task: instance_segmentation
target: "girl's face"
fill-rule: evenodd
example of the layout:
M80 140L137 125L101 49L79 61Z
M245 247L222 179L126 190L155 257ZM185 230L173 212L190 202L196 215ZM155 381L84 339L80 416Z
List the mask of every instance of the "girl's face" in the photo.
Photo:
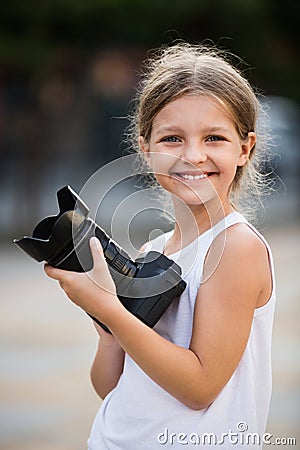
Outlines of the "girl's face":
M148 159L156 177L161 186L190 206L217 202L221 202L225 212L230 210L229 193L238 166L242 166L247 162L251 150L255 143L256 138L255 133L250 132L246 140L242 141L230 116L226 109L216 100L210 97L198 95L193 96L185 95L167 104L156 116L153 122L150 139L147 143L141 135L140 144Z

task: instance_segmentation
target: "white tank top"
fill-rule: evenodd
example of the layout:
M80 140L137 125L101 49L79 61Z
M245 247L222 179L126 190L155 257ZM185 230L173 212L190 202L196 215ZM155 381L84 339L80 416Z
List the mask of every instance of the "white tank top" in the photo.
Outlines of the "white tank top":
M275 300L275 279L271 251L266 241L250 223L239 213L233 212L204 233L182 250L169 256L182 267L183 277L187 283L187 287L178 301L174 301L156 325L154 329L162 336L180 346L188 348L191 339L194 308L198 289L201 283L204 260L215 237L226 228L238 223L246 223L260 238L265 244L268 250L273 283L272 293L268 302L263 306L255 310L250 333L246 348L238 366L229 381L211 405L203 410L192 410L180 402L161 388L141 370L137 364L126 354L123 373L115 389L109 393L103 402L95 418L88 443L89 450L146 450L195 448L258 449L262 447L271 394L271 339ZM149 249L162 252L164 247L172 232L163 235L152 241Z

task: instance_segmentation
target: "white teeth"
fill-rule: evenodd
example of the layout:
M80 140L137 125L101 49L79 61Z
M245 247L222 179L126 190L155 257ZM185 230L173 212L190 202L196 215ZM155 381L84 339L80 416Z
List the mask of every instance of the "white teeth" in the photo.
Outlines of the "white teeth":
M202 179L208 177L208 174L201 174L193 176L194 175L180 174L178 175L184 179L189 180L197 180Z

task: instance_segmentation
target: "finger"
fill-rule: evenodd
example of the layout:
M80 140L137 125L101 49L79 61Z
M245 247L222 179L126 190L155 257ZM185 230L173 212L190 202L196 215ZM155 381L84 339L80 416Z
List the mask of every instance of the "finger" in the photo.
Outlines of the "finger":
M90 246L93 259L93 269L89 273L92 279L96 284L107 292L115 294L116 292L116 287L110 273L103 251L101 244L97 238L94 237L90 239Z
M93 258L93 263L94 267L101 265L103 265L103 263L105 260L102 247L97 237L92 237L89 242L92 256Z
M44 267L45 273L51 278L57 280L63 280L68 272L64 270L58 269L48 264L45 264Z

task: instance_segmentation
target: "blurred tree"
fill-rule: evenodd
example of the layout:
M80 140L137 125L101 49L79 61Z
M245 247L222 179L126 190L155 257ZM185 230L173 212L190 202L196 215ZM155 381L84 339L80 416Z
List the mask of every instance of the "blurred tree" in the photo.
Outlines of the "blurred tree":
M253 81L269 93L286 95L300 101L300 90L299 85L300 65L298 56L299 38L298 20L300 11L299 2L292 0L203 0L154 0L150 2L138 0L45 0L28 0L24 2L17 0L11 0L2 7L0 21L0 65L20 69L31 74L47 67L61 48L71 48L85 54L108 45L122 45L149 48L178 39L197 42L207 39L228 49L246 59L250 67L256 67L255 77Z

